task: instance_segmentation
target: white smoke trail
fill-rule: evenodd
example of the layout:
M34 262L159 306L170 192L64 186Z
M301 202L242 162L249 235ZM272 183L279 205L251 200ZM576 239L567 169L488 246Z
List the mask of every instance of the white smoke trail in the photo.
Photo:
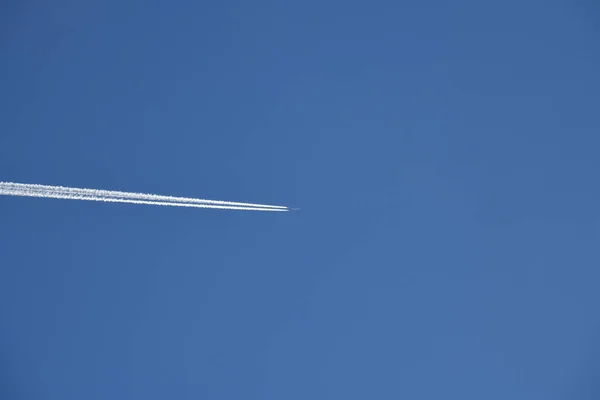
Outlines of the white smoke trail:
M77 191L71 191L72 188L52 187L46 187L43 185L35 185L31 186L22 184L0 182L0 195L5 195L35 197L93 201L151 205L217 209L232 210L263 211L271 211L284 212L289 210L285 207L277 206L258 207L251 203L234 203L238 205L232 205L217 203L201 203L202 199L182 198L189 201L162 201L141 197L143 198L118 197L117 192L107 191L96 191L92 189L80 189ZM99 195L99 193L107 192L111 195ZM171 196L157 196L169 198ZM190 202L191 199L196 202Z
M270 208L287 210L286 206L279 206L249 203L222 201L161 195L140 193L116 191L110 190L88 189L64 187L60 186L53 186L34 184L27 184L4 182L0 182L0 188L20 189L30 191L53 192L67 193L106 198L124 198L153 201L178 202L223 205L227 205L245 207Z

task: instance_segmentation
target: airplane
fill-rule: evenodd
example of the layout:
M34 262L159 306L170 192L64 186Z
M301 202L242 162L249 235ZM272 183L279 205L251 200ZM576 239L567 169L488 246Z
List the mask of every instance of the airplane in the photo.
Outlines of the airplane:
M288 207L288 210L291 211L296 211L300 209L298 208L296 208Z

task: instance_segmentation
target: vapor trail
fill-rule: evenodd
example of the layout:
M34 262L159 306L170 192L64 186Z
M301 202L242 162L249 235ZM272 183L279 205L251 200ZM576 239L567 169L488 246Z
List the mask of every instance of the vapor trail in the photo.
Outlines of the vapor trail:
M107 202L137 204L144 204L162 206L170 206L200 208L206 208L230 210L265 211L273 211L284 212L289 210L285 207L281 206L264 206L251 203L225 202L211 201L207 204L203 199L185 198L180 198L168 196L149 195L133 193L88 189L81 189L39 185L34 185L0 182L0 195L5 195L50 198ZM165 201L160 199L181 199L185 201ZM122 195L129 195L129 197Z
M20 189L30 191L52 192L69 193L90 196L95 196L105 198L124 198L154 201L174 202L197 203L204 204L227 205L245 207L270 208L287 210L286 206L279 206L249 203L222 201L161 195L108 190L90 189L74 188L58 186L53 186L34 184L24 184L18 183L0 182L0 188Z

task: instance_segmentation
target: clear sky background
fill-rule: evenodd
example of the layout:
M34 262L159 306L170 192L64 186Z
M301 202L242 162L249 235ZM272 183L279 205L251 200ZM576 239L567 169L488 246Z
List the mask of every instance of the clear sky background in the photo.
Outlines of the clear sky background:
M297 206L297 213L253 213L7 197L0 197L0 398L14 399L598 399L600 376L600 8L594 0L415 1L66 1L6 1L0 14L0 181L110 189Z

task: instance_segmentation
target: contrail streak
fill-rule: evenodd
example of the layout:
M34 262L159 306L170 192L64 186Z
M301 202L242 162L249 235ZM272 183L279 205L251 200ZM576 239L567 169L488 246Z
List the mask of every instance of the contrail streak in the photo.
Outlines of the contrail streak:
M274 211L283 212L288 211L288 207L257 204L251 203L230 202L158 195L103 190L71 188L66 187L0 182L0 195L5 195L80 200L136 204L143 204L165 206L170 206L232 210L265 211Z
M40 185L36 184L27 184L0 182L0 190L4 187L14 189L21 189L29 191L56 192L77 194L95 196L99 197L124 198L155 201L176 202L227 205L246 207L272 208L283 209L288 209L284 206L279 206L259 204L199 199L195 198L179 197L140 193L116 191L110 190L86 189L57 186Z

